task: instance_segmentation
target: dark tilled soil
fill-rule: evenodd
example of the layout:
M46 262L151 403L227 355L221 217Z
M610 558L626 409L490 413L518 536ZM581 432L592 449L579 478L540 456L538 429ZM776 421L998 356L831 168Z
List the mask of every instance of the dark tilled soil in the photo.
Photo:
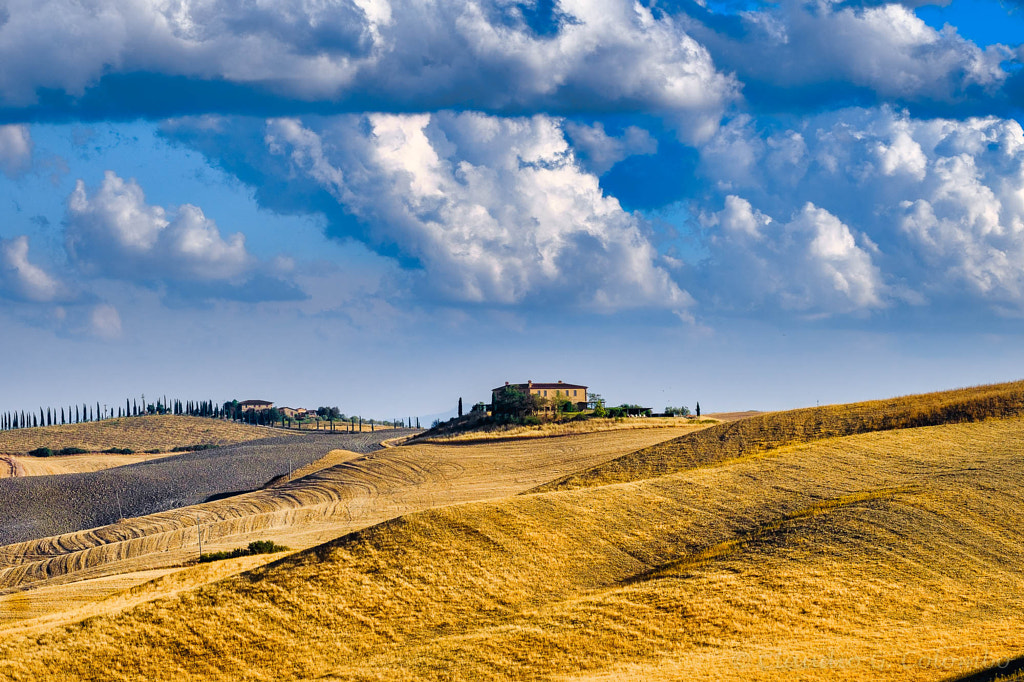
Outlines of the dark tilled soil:
M365 453L379 450L381 441L414 433L408 429L387 430L370 433L320 433L279 436L89 473L0 479L0 546L115 523L119 519L140 516L199 503L207 500L261 488L271 480L315 461L335 448Z

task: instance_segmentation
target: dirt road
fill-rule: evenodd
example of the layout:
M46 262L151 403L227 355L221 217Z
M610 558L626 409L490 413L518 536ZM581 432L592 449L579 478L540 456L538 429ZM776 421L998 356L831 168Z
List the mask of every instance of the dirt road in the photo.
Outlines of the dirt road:
M13 478L19 476L19 467L18 465L12 456L4 455L0 455L0 478Z

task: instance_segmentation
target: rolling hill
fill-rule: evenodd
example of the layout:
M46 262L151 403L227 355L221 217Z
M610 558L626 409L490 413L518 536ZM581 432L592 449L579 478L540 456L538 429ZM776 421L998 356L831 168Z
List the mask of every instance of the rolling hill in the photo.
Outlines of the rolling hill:
M1023 655L1024 533L1018 518L1024 495L1024 421L1013 402L1017 384L950 399L944 394L902 399L890 409L832 406L714 434L721 426L581 469L623 481L601 484L589 473L584 484L546 486L539 492L459 505L457 499L373 525L231 577L71 624L20 632L10 629L0 642L0 674L15 679L269 679L421 680L479 679L642 680L715 679L728 680L947 680L984 670ZM420 446L411 463L424 457L430 446Z
M47 447L55 450L68 447L76 447L95 452L99 452L111 448L126 448L138 452L153 450L167 453L174 448L202 444L226 445L265 438L274 433L268 429L221 420L187 416L151 415L65 425L0 431L0 454L23 454L38 448Z

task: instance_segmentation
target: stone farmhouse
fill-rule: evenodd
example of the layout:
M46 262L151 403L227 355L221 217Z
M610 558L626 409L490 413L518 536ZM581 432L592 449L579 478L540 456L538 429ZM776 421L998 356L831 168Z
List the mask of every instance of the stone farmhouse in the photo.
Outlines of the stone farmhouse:
M267 410L271 409L274 405L272 402L261 400L246 400L239 403L239 408L243 411L253 410L258 411Z
M492 389L492 405L496 402L500 391L510 386L526 394L535 395L548 399L553 398L563 398L575 404L580 409L585 409L587 405L587 386L565 383L560 380L555 383L535 383L531 380L524 384L511 384L507 382L502 386Z

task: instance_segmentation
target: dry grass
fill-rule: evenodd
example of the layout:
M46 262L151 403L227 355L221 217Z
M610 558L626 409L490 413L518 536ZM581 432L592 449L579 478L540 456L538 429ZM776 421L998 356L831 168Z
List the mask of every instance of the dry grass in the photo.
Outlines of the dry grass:
M0 455L0 478L11 476L42 476L92 472L171 456L172 453L154 454L117 455L113 454L89 454L60 456L44 458L26 456Z
M69 447L77 447L96 452L112 448L125 448L140 452L155 450L166 452L176 447L213 443L223 445L265 438L282 432L232 422L189 416L154 415L142 417L131 417L79 424L21 429L0 432L0 453L15 454L26 453L37 448L48 447L54 450Z
M537 488L535 492L602 485L651 478L790 445L863 433L953 423L962 423L1024 414L1024 381L843 405L834 405L765 414L719 425L638 451L588 470L575 473Z
M448 436L437 436L426 438L415 438L415 443L453 444L480 443L507 440L518 440L553 437L610 431L664 428L686 428L692 431L697 431L720 422L714 419L692 420L684 418L642 418L602 419L595 418L579 421L553 422L530 426L518 425L504 425L482 430L469 431Z
M403 516L219 582L47 632L9 633L0 641L0 676L16 679L241 679L452 680L486 679L717 680L932 680L957 676L1021 653L1024 535L1018 514L1024 499L1024 420L1018 418L874 433L831 439L634 482L452 505ZM542 442L520 445L524 458Z
M0 548L0 592L17 592L16 597L0 597L0 624L62 610L60 600L49 600L30 611L7 604L11 598L20 606L29 596L22 593L26 588L45 591L60 585L74 594L78 582L180 566L197 556L196 517L202 520L204 550L230 549L258 539L268 539L297 549L313 546L348 532L416 510L511 495L562 474L606 460L681 433L678 429L595 433L523 444L504 443L470 446L423 445L393 448L366 455L337 450L306 468L295 471L293 481L276 481L270 489L195 506L127 520L110 526Z

